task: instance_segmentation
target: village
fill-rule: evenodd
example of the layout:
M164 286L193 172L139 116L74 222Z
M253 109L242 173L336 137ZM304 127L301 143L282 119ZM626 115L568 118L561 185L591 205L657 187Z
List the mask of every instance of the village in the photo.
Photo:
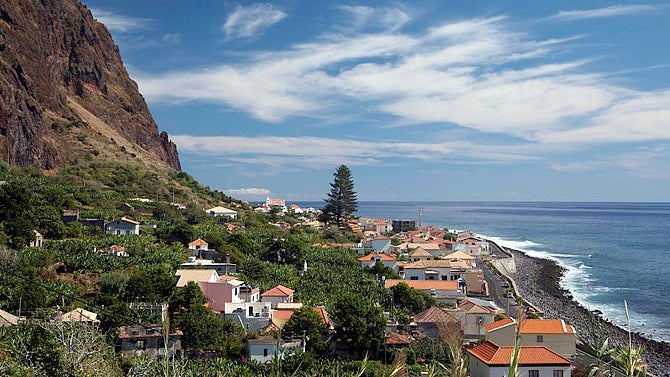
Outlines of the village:
M474 377L503 376L508 369L518 330L521 337L519 371L525 376L569 377L576 357L577 334L571 325L558 318L540 318L540 311L517 297L509 277L499 274L497 283L485 277L485 272L500 264L496 259L506 257L500 247L470 231L452 232L432 226L417 226L414 220L399 219L389 220L362 217L347 223L353 233L360 237L360 242L351 245L350 249L358 253L357 261L360 269L390 270L395 278L388 278L380 272L377 280L394 301L394 287L403 286L422 292L436 304L416 313L384 311L384 353L396 352L423 338L446 339L464 347L469 355L469 374ZM264 290L245 282L228 256L225 261L215 262L221 255L200 237L188 243L189 256L176 271L176 290L184 289L190 284L195 284L206 298L205 306L218 315L240 325L246 338L246 359L264 363L304 352L310 340L305 336L282 337L282 329L304 305L294 299L296 292L293 288L280 285ZM183 332L179 329L166 329L160 324L166 322L170 310L166 302L134 303L135 310L154 312L160 323L122 326L118 329L119 352L129 357L145 354L155 357L181 354ZM276 227L321 226L314 220L319 211L294 205L287 207L283 199L268 199L254 212L298 215L301 223L276 222ZM64 211L63 222L81 221L89 225L99 226L106 234L128 236L140 234L141 223L124 217L111 221L79 219L77 211ZM56 316L55 321L99 324L98 314L82 307ZM323 336L327 343L339 329L324 305L318 305L311 308L323 324ZM203 210L211 217L231 220L236 220L237 212L229 208L218 206ZM129 255L123 246L111 245L94 251L113 257L123 258ZM16 325L22 318L0 310L0 326ZM40 247L45 240L37 233L31 246ZM306 273L310 267L310 261L305 259L301 273ZM122 209L129 210L132 206L125 203Z

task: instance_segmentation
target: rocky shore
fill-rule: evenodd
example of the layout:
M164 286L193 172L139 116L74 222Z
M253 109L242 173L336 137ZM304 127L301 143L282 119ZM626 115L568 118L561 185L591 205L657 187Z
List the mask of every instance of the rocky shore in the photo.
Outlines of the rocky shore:
M520 251L506 248L514 257L516 265L516 281L520 295L530 302L543 310L546 318L561 318L574 326L581 340L586 343L592 345L597 344L601 334L610 339L610 344L619 346L628 343L628 333L623 329L602 318L599 314L591 312L574 300L569 292L560 286L560 280L565 270L553 261L531 257ZM639 334L633 333L633 341L636 345L645 347L644 356L650 372L659 377L670 377L670 343L656 341L645 338Z

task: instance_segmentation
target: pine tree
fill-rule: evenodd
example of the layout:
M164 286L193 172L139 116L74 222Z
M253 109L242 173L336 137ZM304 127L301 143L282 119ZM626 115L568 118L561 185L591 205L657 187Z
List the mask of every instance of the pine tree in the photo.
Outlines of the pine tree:
M354 190L354 183L351 176L351 172L347 166L341 164L333 175L335 180L330 184L331 189L325 200L325 205L322 211L322 219L326 222L333 222L340 228L343 220L351 216L357 209L357 201L356 194Z

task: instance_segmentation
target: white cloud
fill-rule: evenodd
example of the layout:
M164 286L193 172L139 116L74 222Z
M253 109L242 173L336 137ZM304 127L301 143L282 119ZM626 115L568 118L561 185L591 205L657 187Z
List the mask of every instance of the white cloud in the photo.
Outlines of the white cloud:
M633 4L631 5L616 5L602 8L586 10L562 10L550 18L554 19L567 21L611 17L631 15L643 13L649 13L657 9L655 6L642 4Z
M246 7L239 5L235 8L235 11L228 16L222 28L228 39L239 38L247 38L257 34L285 18L287 14L281 10L277 9L271 4L261 4L259 3Z
M111 32L129 32L137 30L146 29L153 20L146 18L140 18L130 17L119 14L113 12L95 8L90 8L91 11L95 19L104 24Z
M320 36L307 43L296 44L284 50L251 53L242 63L151 75L135 75L142 93L151 101L210 101L247 113L266 122L279 123L296 116L336 119L357 114L365 107L373 116L390 116L405 125L433 123L455 125L490 134L504 134L528 142L529 149L536 148L535 142L545 148L578 144L641 141L670 138L670 92L660 90L643 92L630 90L608 76L588 71L590 59L556 61L555 50L584 36L538 40L527 34L512 30L503 16L447 23L413 34L391 31L350 35L334 33ZM348 139L341 144L319 139L260 138L242 141L261 151L296 148L298 142L310 141L299 146L317 161L329 162L346 156L352 164L369 164L384 156L395 157L402 143L391 143L392 149ZM441 149L435 152L422 143L408 147L410 158L433 155L443 159L461 155L444 152L456 148L449 144L439 144ZM220 153L254 153L228 150L243 144L229 138L224 140L234 146L207 147ZM285 163L289 160L301 165L308 164L292 153L279 151L280 158L273 163ZM346 8L352 13L380 12L379 8ZM316 146L342 151L325 155L311 148ZM271 158L235 155L239 159L264 159L263 164L272 164ZM475 149L459 144L467 153L462 154L473 158ZM502 158L517 158L518 154L504 152ZM190 140L185 135L180 141L186 149Z
M399 29L412 19L404 10L397 8L377 8L366 6L356 6L344 5L338 8L352 15L353 31L359 32L363 30L379 30L394 31Z
M527 161L535 159L530 154L534 147L497 145L485 146L465 141L452 141L444 142L434 141L422 143L387 140L377 140L372 142L349 139L341 139L314 137L275 137L203 136L176 135L170 138L177 144L180 151L198 155L208 155L234 165L258 165L268 167L299 170L307 168L321 168L344 164L355 166L378 164L382 159L405 159L435 162L439 161L462 162L474 159L489 163L503 163L513 161Z
M230 196L237 197L267 197L271 195L271 190L264 188L240 188L238 189L224 189L223 192Z

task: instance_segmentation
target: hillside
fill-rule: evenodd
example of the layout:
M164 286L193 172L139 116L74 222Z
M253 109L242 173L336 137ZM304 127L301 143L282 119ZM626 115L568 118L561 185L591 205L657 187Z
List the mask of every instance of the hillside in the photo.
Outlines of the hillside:
M65 166L94 161L102 162L107 161L133 162L180 170L180 164L176 147L165 132L160 133L136 84L129 76L123 64L119 51L106 27L92 18L91 12L77 0L0 0L0 157L12 165L37 167L44 171L56 171Z

